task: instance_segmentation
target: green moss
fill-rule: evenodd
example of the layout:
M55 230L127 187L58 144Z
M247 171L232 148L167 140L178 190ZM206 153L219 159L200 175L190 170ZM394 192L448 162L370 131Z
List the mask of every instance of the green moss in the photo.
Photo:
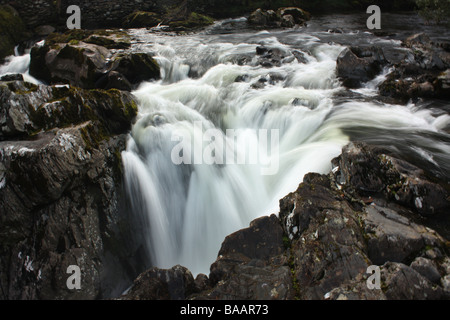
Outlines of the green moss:
M14 54L14 47L20 42L24 40L29 36L26 29L25 25L22 20L17 13L15 9L8 5L2 5L0 8L0 61L7 56Z
M197 12L191 12L187 19L183 20L181 20L173 21L169 23L169 27L173 29L192 29L204 27L210 25L214 23L214 19L208 16L196 13Z

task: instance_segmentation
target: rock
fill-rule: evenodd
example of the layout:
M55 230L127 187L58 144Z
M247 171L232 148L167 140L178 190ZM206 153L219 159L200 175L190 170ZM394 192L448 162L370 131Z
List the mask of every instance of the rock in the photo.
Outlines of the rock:
M188 296L196 291L194 279L190 271L184 267L177 265L170 269L166 269L152 268L139 275L128 292L119 298L121 300L184 300Z
M127 135L136 114L136 105L131 94L117 90L105 91L98 90L86 91L78 88L37 86L22 82L6 82L0 84L0 102L2 116L0 150L0 204L2 211L0 218L0 257L0 282L5 299L94 299L111 297L124 289L124 284L141 271L133 258L138 247L126 232L133 227L132 218L120 209L122 194L121 152L125 149ZM69 290L66 285L68 265L78 265L82 273L82 290Z
M293 286L287 260L284 255L285 249L283 241L283 231L278 219L275 215L254 220L248 228L236 232L228 236L224 241L218 254L218 258L211 267L210 282L213 288L204 294L199 294L202 299L288 299L293 298Z
M423 252L429 247L444 248L445 240L432 230L412 222L391 209L380 207L377 205L373 204L366 207L362 216L364 231L368 247L368 256L373 263L377 265L381 265L389 261L407 263L410 258L419 252Z
M123 24L124 29L125 28L139 28L154 27L158 25L162 20L161 16L158 14L153 12L137 11L136 11L125 17Z
M417 212L423 216L428 216L438 214L445 214L450 207L450 203L448 199L448 194L440 184L429 181L422 170L415 166L405 161L396 158L387 154L382 150L359 143L355 142L344 147L341 155L333 161L336 167L339 167L340 179L344 188L348 187L352 188L362 196L374 196L381 195L387 199L396 202L409 208Z
M23 75L21 74L8 74L1 77L0 76L0 81L24 81Z
M129 44L128 35L120 32L104 31L95 32L83 30L74 30L61 34L52 34L47 39L45 45L33 47L31 51L30 74L35 77L50 84L68 84L88 89L97 88L103 89L116 88L122 90L131 90L144 80L158 79L160 75L158 64L149 54L125 52L114 50L126 48Z
M432 283L434 283L439 284L441 277L441 276L435 264L432 260L427 259L423 257L418 257L411 263L410 267L427 279Z
M433 43L426 34L422 33L410 36L402 43L409 51L407 57L395 65L394 71L389 74L384 82L378 87L382 96L390 97L400 102L405 103L411 99L424 98L428 98L447 99L450 95L450 91L447 78L447 71L450 67L450 53L443 47Z
M280 217L286 234L291 241L291 248L292 270L294 278L300 289L299 299L324 299L325 295L332 290L345 284L358 277L362 280L367 268L370 264L365 252L363 233L360 228L357 216L348 203L343 199L339 199L331 188L331 182L328 177L316 174L309 174L304 177L304 181L295 192L280 200Z
M286 17L284 16L288 15L292 17L295 24L303 25L305 22L311 19L311 14L308 12L304 10L297 7L285 7L283 8L279 8L277 11L277 16L282 17Z
M43 25L39 26L34 29L34 33L38 36L47 36L56 31L55 27L54 27L50 25Z
M191 31L206 27L214 23L214 19L208 16L194 12L192 12L187 15L184 15L172 17L166 17L166 21L168 21L169 30L176 31Z
M158 65L156 61L152 58L150 54L144 53L129 53L131 54L120 55L116 58L110 70L115 71L123 75L130 83L134 85L138 84L143 81L148 80L154 80L160 78L160 70Z
M24 23L20 17L17 11L12 7L8 5L0 5L0 63L6 57L14 54L14 47L20 42L25 40L29 36Z
M88 121L94 121L99 123L107 130L103 133L116 134L125 132L131 129L131 122L137 113L137 106L133 97L128 93L117 90L104 91L98 90L89 91L65 86L58 87L38 86L25 82L14 82L0 85L0 100L2 104L0 111L1 115L0 132L0 140L4 140L19 137L31 136L42 131L47 131L56 127L65 127L69 125L76 125Z
M279 8L276 12L272 10L264 10L259 8L252 12L248 18L248 23L254 27L263 28L278 28L282 27L291 28L296 25L300 25L302 26L306 24L306 21L310 19L310 14L302 9L295 7L288 7L286 8Z
M401 263L387 262L382 268L382 277L384 280L384 291L387 299L392 300L435 300L448 299L444 291L441 287L434 285L429 281L413 269Z
M373 79L377 75L381 72L383 66L386 62L381 48L377 47L362 48L356 47L351 47L343 50L337 58L337 67L336 69L337 75L342 81L344 86L350 88L359 88L363 83Z

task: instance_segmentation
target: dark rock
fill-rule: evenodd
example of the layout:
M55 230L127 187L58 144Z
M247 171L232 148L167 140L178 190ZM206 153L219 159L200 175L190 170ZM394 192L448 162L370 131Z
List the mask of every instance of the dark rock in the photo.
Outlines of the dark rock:
M38 36L44 37L42 36L47 36L56 31L55 27L54 27L50 25L42 25L40 26L39 26L34 29L34 33Z
M286 257L284 255L285 249L283 241L283 232L279 220L275 215L254 220L248 228L236 232L226 238L223 243L216 262L211 267L210 280L213 288L200 297L211 299L288 299L293 298L293 285Z
M159 64L148 54L142 53L121 53L113 49L123 49L129 46L128 35L120 32L106 31L98 31L98 35L92 31L74 30L62 34L53 34L48 37L45 45L33 47L31 51L30 74L35 77L50 84L68 84L88 89L97 88L107 89L112 88L123 90L130 90L143 81L160 78Z
M435 300L448 299L444 291L441 287L434 285L429 281L413 269L401 263L387 262L382 268L382 277L384 280L384 291L387 299L394 300Z
M160 70L158 65L156 61L152 58L150 54L144 53L131 53L119 57L115 60L111 68L112 71L118 72L124 76L131 84L138 84L143 81L148 80L160 79Z
M0 63L6 57L14 54L14 47L20 42L25 40L28 36L26 28L24 23L18 13L14 8L9 5L0 5Z
M139 275L128 292L119 298L122 300L183 300L196 291L194 279L190 271L184 267L177 265L170 269L166 269L152 268Z
M441 46L433 43L426 34L420 33L407 38L402 44L410 50L407 57L395 65L394 71L389 74L384 82L379 87L380 95L390 97L396 99L400 102L405 103L411 99L424 98L430 98L447 99L450 95L450 91L447 78L447 71L450 67L450 53Z
M403 205L419 213L424 216L448 212L450 205L447 192L440 184L429 181L422 170L415 166L409 163L386 154L382 150L359 143L351 143L343 148L343 152L334 162L339 168L341 177L339 179L343 181L343 185L352 188L362 196L372 196L381 194L388 199Z
M412 222L391 209L385 208L373 204L366 207L364 211L365 213L362 218L364 230L368 247L368 256L373 263L377 265L381 265L388 261L407 263L410 258L419 252L425 251L429 247L444 247L445 240L432 230Z
M125 231L131 227L132 219L120 210L122 173L120 153L125 149L127 133L136 114L136 105L131 95L117 90L105 91L96 90L86 91L79 88L36 86L23 82L9 82L0 85L1 112L3 121L0 140L14 139L0 142L0 204L2 208L0 227L0 279L4 299L94 299L110 297L125 289L124 285L140 271L133 257L138 247ZM69 290L66 285L68 265L78 265L82 273L82 290Z
M279 8L276 12L272 10L264 10L259 8L252 12L248 18L248 23L254 27L263 28L281 28L279 27L291 28L297 25L305 25L306 21L310 19L310 14L302 9L295 7L288 7L286 8Z
M441 277L441 276L435 264L432 260L427 259L423 257L418 257L411 263L410 267L433 283L439 284Z
M10 74L6 75L5 75L1 77L0 76L0 81L24 81L23 75L21 74Z
M373 79L377 75L381 72L383 66L386 62L381 48L377 47L362 48L358 47L351 47L343 50L340 54L337 60L337 75L342 81L344 86L351 88L359 88L363 83Z

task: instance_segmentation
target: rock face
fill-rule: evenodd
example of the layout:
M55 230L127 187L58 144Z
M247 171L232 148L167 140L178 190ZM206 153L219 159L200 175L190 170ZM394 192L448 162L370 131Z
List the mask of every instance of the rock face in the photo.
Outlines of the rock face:
M288 7L286 8L279 8L276 12L273 10L264 10L260 8L256 10L251 13L248 19L248 23L254 27L269 28L285 27L290 28L296 25L305 25L306 21L310 20L310 14L302 9L295 7Z
M52 34L46 40L45 45L33 47L31 51L30 74L37 78L50 84L68 84L88 89L97 88L106 89L115 88L124 90L132 88L144 80L158 79L160 75L159 67L155 60L148 54L123 51L130 47L129 39L126 33L121 32L101 31L98 35L92 31L73 30L62 34Z
M24 23L15 9L8 5L0 5L0 62L2 62L5 57L14 54L14 47L20 42L27 38L27 31Z
M128 93L116 90L104 91L100 90L86 91L78 88L34 85L19 81L11 82L0 82L1 131L0 136L0 278L3 299L94 299L115 295L123 283L133 276L132 255L133 250L122 229L130 224L129 217L120 210L121 198L121 151L125 149L127 133L137 112L134 98ZM66 286L68 265L80 266L81 272L81 290L71 290Z
M441 47L433 43L426 34L421 33L412 36L403 41L403 45L410 50L407 58L394 66L394 70L380 86L380 91L381 95L391 97L401 102L406 102L412 98L431 98L448 99L450 96L449 76L450 72L450 53L447 47Z
M392 202L385 184L387 178L401 173L407 181L414 181L418 172L413 170L410 177L404 170L406 163L386 154L382 150L360 143L351 143L344 148L341 156L333 160L335 168L328 176L312 173L306 175L296 191L280 199L280 214L258 218L247 227L228 236L223 243L217 259L211 266L209 278L201 274L194 282L185 268L179 277L187 280L179 281L181 293L188 299L353 299L449 299L449 241L430 228L417 222L418 212L410 203L399 200ZM167 275L174 271L152 268L136 281L130 292L141 292L139 299L158 299L156 288L166 281L173 283ZM371 288L368 283L373 284L369 267L380 267L380 288ZM391 161L388 170L381 169L387 158ZM448 193L439 195L449 205ZM129 293L123 299L135 297ZM162 297L171 297L163 292ZM155 290L147 289L153 285Z

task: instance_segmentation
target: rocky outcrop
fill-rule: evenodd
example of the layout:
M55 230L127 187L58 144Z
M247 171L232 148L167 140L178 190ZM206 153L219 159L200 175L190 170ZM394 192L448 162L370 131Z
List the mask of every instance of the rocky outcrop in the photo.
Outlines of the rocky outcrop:
M370 47L366 48L360 47L350 47L343 50L338 57L336 71L337 76L342 82L345 87L350 88L357 88L361 87L363 83L373 79L382 71L382 67L387 64L387 63L382 50L380 47Z
M432 42L427 35L422 33L414 35L406 39L403 43L404 47L408 49L409 53L406 59L394 65L394 70L388 75L386 80L380 85L379 89L382 96L393 98L400 102L406 102L411 99L422 98L429 98L448 99L450 96L450 77L450 52L446 46L442 47Z
M96 90L88 91L70 86L37 86L18 81L0 83L1 130L0 137L0 274L1 294L3 299L94 299L116 295L133 274L133 251L137 250L123 231L131 228L129 217L120 208L122 199L121 182L121 151L125 149L127 135L137 111L135 100L129 93L112 90L108 91ZM81 268L81 290L70 290L65 283L69 276L67 269L70 264Z
M190 299L300 299L304 300L331 299L345 300L362 299L378 300L393 299L449 299L449 242L446 238L427 226L426 218L418 219L419 214L430 214L418 211L411 204L391 197L389 179L400 173L411 189L416 189L410 183L416 180L418 172L414 170L408 175L405 162L385 153L380 149L360 143L351 143L344 148L341 156L333 160L335 168L327 175L311 173L306 175L297 190L280 200L280 210L278 214L259 218L252 222L249 227L231 234L224 240L217 259L211 266L209 278L201 274L195 281L185 269L176 268L183 271L178 278L189 279L179 282L183 294L175 297ZM152 283L157 288L168 279L174 271L153 268L140 277L130 291L140 291L139 299L158 299L157 291L147 290ZM368 286L372 272L368 267L380 267L380 288ZM446 207L444 215L448 213L449 195L435 184ZM133 298L127 294L122 299ZM164 293L163 298L171 297Z
M130 90L143 81L159 78L160 74L158 63L148 54L126 51L130 46L128 35L124 32L116 31L97 31L74 30L61 34L51 34L42 46L34 46L31 51L30 74L39 79L49 84L67 84L88 89L96 88L107 89L115 88L123 90Z
M251 26L255 27L264 28L276 28L285 27L290 28L296 25L300 25L301 26L306 24L306 21L310 20L310 14L302 9L295 7L289 7L285 8L279 8L276 12L273 10L264 10L260 8L252 12L248 18L248 22Z

